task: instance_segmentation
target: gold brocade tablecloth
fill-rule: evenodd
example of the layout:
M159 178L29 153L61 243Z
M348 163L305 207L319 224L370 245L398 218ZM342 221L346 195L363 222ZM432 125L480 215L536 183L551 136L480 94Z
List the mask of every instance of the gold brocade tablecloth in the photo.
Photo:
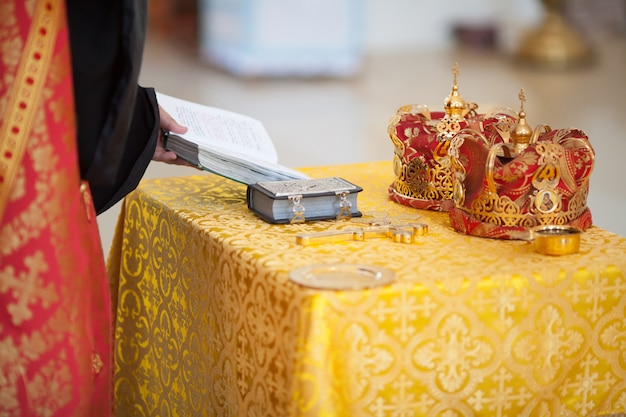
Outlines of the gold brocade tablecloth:
M583 234L579 254L553 258L535 253L530 242L482 239L459 234L450 229L447 214L413 209L390 201L386 191L394 176L390 162L307 168L302 170L315 177L340 176L363 187L357 205L367 217L421 215L430 232L411 245L384 239L305 246L296 245L295 234L346 227L346 223L330 221L292 225L269 225L248 211L245 201L245 186L213 175L146 180L124 202L108 264L116 311L115 396L118 416L592 416L626 411L626 239L593 226ZM389 267L396 272L397 283L368 290L338 291L308 289L289 281L288 271L301 266L335 262L358 263Z

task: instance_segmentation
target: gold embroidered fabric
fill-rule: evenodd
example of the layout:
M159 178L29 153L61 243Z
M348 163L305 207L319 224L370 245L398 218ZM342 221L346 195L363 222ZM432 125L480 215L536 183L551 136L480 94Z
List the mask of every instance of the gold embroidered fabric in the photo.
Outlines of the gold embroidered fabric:
M118 416L591 416L626 413L626 239L594 226L582 234L580 253L555 258L535 253L531 242L478 238L457 233L450 227L447 213L414 209L389 200L387 189L394 176L391 162L305 168L312 177L340 176L364 188L357 201L365 218L421 216L429 232L410 245L383 239L303 246L296 244L296 234L345 228L345 220L270 226L246 209L245 186L213 175L145 180L124 202L108 264L117 317L115 356L115 398ZM340 291L309 289L289 281L289 270L308 265L336 262L386 266L396 272L395 284L366 290Z

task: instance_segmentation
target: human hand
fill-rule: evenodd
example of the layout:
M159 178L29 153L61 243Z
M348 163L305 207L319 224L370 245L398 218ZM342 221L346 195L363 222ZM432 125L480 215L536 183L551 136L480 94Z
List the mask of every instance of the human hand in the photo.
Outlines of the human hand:
M193 166L185 160L179 158L174 152L165 150L163 131L168 131L181 134L187 132L187 127L181 125L177 122L164 110L159 105L160 123L160 127L158 140L152 160L171 164Z

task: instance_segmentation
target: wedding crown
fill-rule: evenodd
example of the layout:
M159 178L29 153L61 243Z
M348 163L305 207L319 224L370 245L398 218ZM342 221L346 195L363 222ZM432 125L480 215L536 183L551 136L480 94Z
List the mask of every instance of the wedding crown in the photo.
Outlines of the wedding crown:
M453 207L454 179L454 172L448 152L450 141L459 132L465 129L472 129L483 133L484 127L494 122L505 120L514 121L510 115L502 114L488 117L477 113L478 105L467 102L460 95L457 81L460 71L456 63L453 69L453 85L450 93L444 102L444 111L431 112L427 106L411 104L400 107L392 117L388 125L388 133L394 146L393 166L395 178L388 191L391 199L402 204L417 208L446 211Z
M592 224L591 214L586 204L589 187L589 178L593 169L595 154L584 131L572 128L554 130L543 124L532 129L527 122L524 107L526 97L522 88L519 96L521 104L518 118L515 124L503 119L492 124L493 131L498 135L486 135L482 132L470 129L459 130L450 141L448 152L454 173L453 198L455 205L450 211L450 220L456 231L478 236L513 239L518 237L520 233L542 225L570 225L584 230Z

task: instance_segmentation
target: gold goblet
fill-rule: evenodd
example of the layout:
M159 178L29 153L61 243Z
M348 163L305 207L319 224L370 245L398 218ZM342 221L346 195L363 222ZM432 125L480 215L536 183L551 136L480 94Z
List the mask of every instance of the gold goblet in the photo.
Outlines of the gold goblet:
M583 66L589 64L593 61L593 55L589 45L571 26L563 15L563 0L541 0L546 12L544 20L540 27L523 41L517 53L517 60L540 67L560 69Z

